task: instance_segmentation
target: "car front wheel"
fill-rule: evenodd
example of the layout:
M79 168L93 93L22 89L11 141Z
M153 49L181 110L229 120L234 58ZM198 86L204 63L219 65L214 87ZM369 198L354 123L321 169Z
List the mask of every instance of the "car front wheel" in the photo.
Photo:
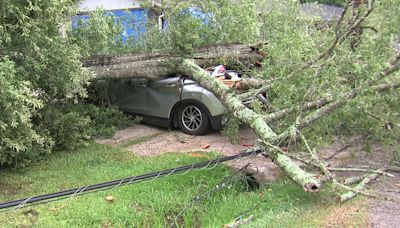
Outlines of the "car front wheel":
M202 106L195 104L184 104L180 109L178 115L178 125L181 131L187 134L197 135L201 135L206 133L208 131L210 123L206 112Z

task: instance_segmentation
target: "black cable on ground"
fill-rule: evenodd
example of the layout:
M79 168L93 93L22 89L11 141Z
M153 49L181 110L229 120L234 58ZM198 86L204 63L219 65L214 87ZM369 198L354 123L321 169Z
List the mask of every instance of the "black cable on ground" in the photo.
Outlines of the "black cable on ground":
M146 180L153 178L157 178L162 176L171 175L180 172L207 167L211 165L215 165L220 163L229 161L261 153L258 149L257 151L246 152L240 153L236 155L224 157L216 159L175 168L146 174L112 181L106 182L63 191L41 195L7 202L0 203L0 210L9 208L14 207L17 209L29 204L50 200L67 196L76 196L80 194L85 192L89 192L113 186L120 186Z

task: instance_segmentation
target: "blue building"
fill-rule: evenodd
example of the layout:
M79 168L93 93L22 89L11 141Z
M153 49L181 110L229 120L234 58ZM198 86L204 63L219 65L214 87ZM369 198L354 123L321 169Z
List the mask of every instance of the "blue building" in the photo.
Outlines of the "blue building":
M92 12L99 8L103 9L109 14L114 16L117 21L121 22L123 28L122 37L124 41L129 37L133 37L138 38L142 34L146 32L146 25L149 20L153 20L159 23L161 28L163 24L163 16L159 14L153 10L143 9L140 4L141 1L129 0L82 0L78 2L79 6L79 12L77 16L73 17L72 21L73 27L77 26L77 21L81 19L85 20L89 18L90 12ZM152 3L156 6L160 6L160 4L155 1Z

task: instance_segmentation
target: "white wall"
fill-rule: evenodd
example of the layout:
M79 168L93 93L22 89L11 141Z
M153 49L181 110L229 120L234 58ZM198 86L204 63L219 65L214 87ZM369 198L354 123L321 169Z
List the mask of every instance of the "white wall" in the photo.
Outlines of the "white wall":
M107 10L127 9L130 8L140 8L140 1L130 0L81 0L79 4L79 11L92 11L96 9L97 7L101 7Z

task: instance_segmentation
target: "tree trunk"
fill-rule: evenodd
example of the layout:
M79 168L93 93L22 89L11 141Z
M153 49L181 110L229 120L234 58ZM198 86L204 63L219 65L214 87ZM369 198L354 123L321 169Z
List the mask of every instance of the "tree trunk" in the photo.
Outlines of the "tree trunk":
M115 56L96 56L83 60L83 66L87 67L96 74L96 78L127 78L131 77L142 78L156 79L173 75L178 73L176 66L181 61L181 55L168 52L152 52L148 53L142 53L129 55ZM200 66L204 68L217 65L223 64L232 69L236 67L250 67L256 65L257 61L261 61L265 55L259 51L259 45L225 44L196 48L191 55L186 56L192 59Z

